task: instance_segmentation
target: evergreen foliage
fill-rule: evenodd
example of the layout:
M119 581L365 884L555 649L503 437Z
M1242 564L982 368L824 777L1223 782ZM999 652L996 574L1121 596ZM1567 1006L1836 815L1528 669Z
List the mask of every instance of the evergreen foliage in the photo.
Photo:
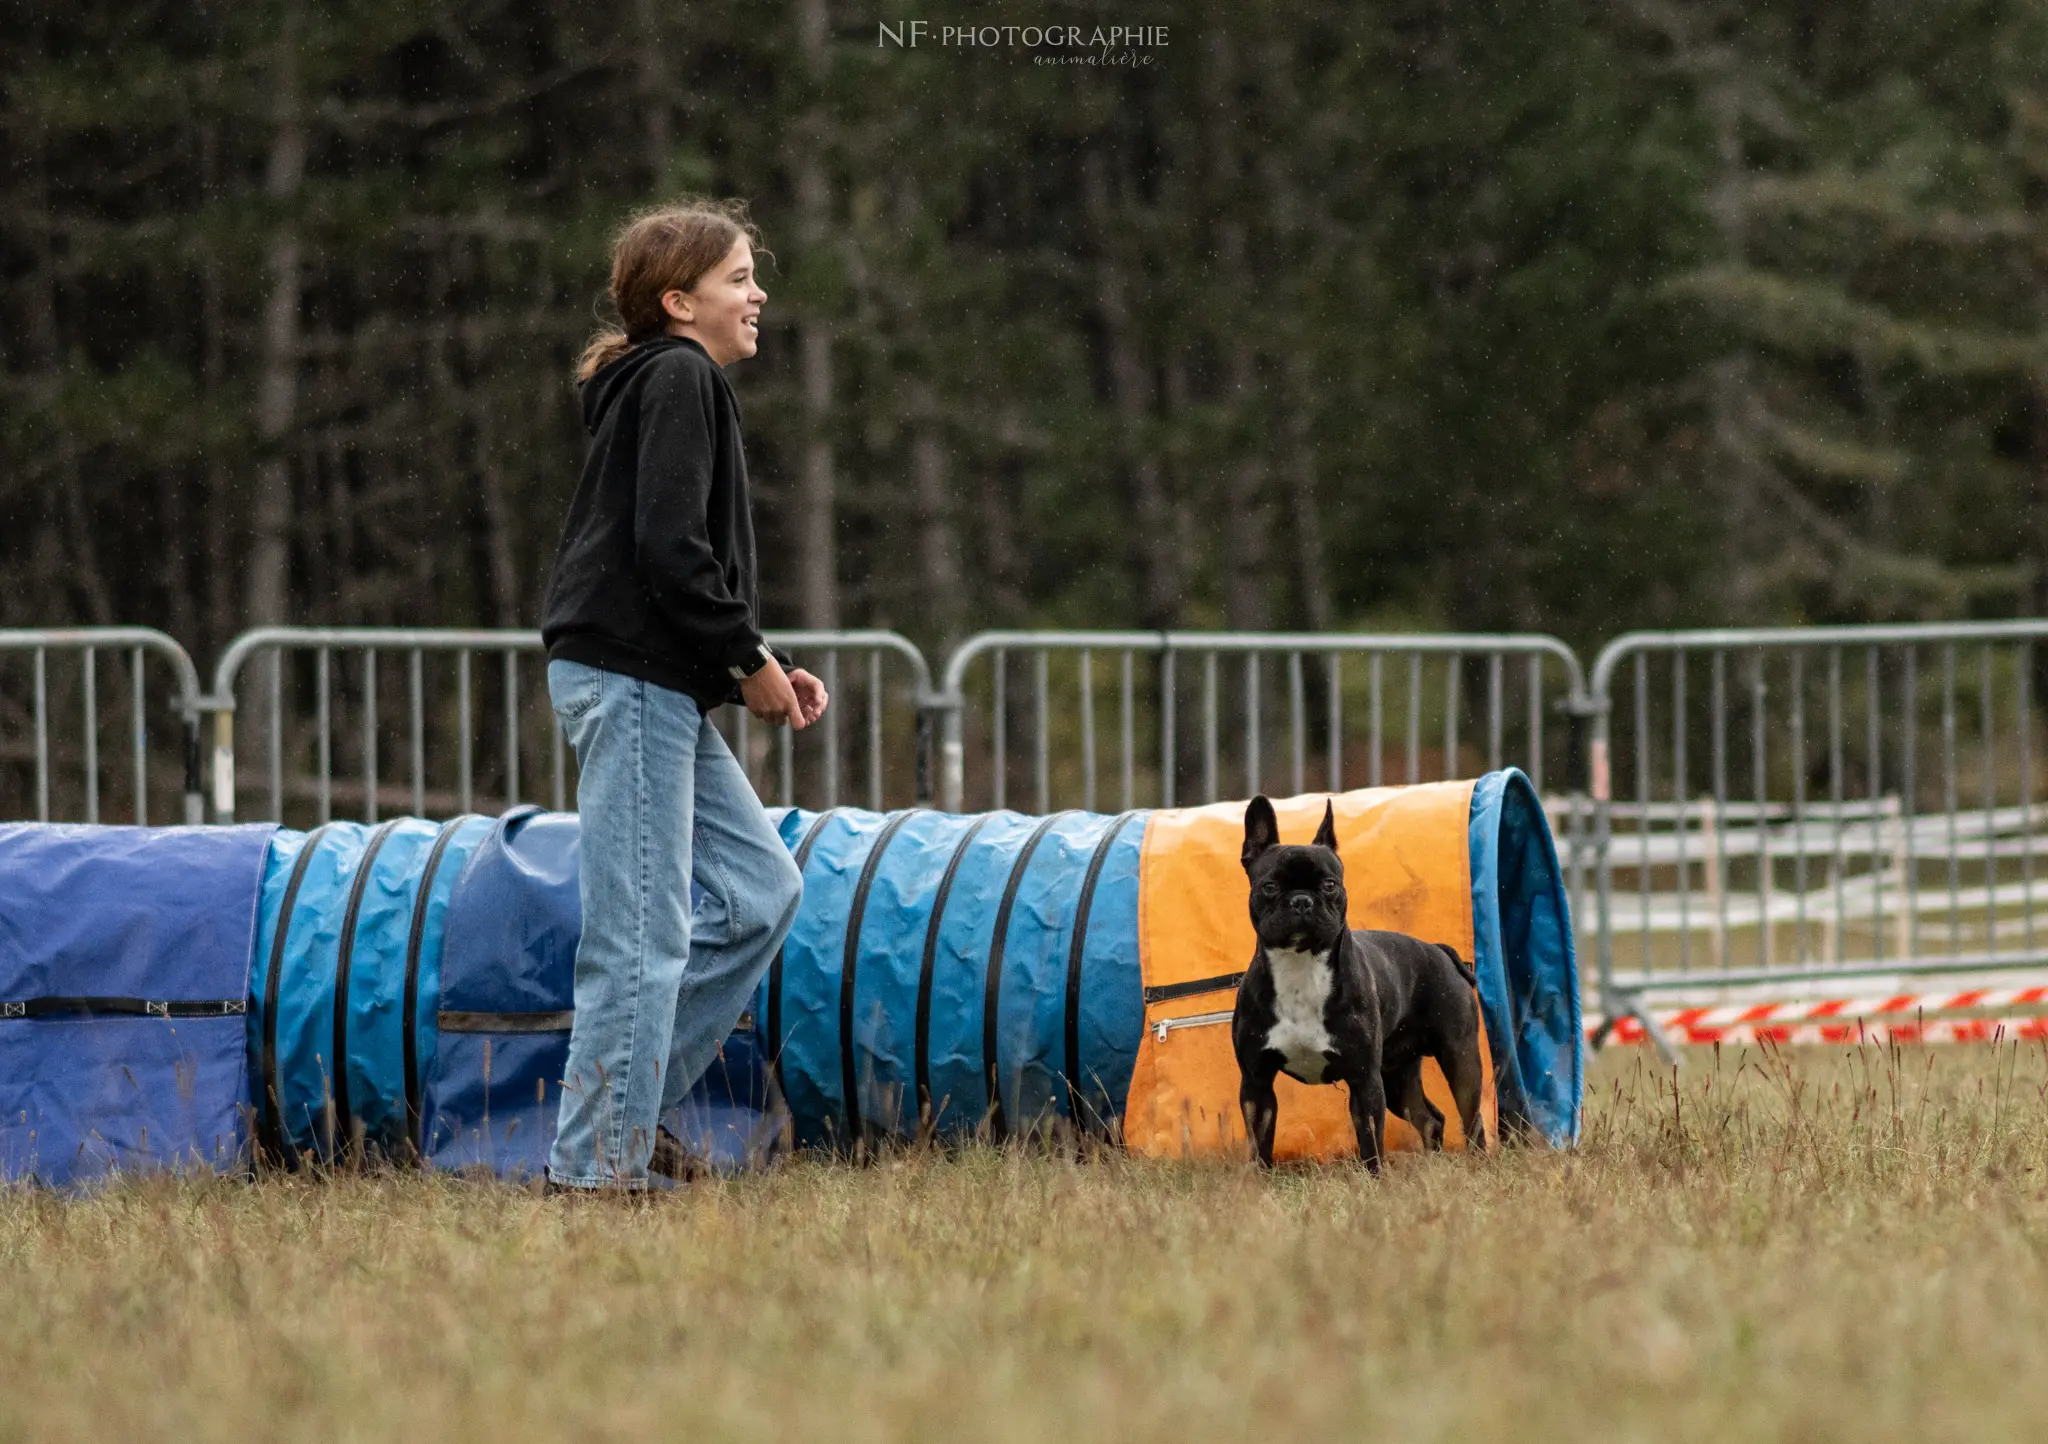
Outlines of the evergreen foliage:
M916 49L877 36L885 16L829 0L665 6L650 0L250 0L232 5L86 0L0 18L6 194L0 210L0 625L147 621L207 654L255 621L532 625L582 444L569 367L599 312L608 231L628 208L687 189L748 196L775 252L760 358L735 368L761 501L769 622L895 625L932 644L982 625L1435 626L1552 630L1583 642L1635 625L2009 614L2048 606L2048 12L2011 0L1788 7L1536 0L1518 6L1077 0L1035 20L1169 28L1146 66L1039 65L1031 50L938 45L938 26L992 19L986 7L935 6Z

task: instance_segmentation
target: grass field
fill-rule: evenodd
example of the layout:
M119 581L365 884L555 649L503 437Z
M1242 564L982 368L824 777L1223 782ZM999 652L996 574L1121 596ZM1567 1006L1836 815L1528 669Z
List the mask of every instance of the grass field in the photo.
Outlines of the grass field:
M499 1186L405 1176L130 1186L84 1201L0 1193L0 1439L783 1439L1740 1439L1977 1440L2038 1437L2048 1415L2048 1060L2040 1048L1869 1049L1781 1057L1694 1054L1677 1084L1636 1049L1603 1054L1589 1079L1586 1141L1576 1152L1411 1159L1377 1183L1350 1167L1261 1175L1245 1167L988 1151L903 1155L863 1169L802 1162L639 1206L547 1199Z

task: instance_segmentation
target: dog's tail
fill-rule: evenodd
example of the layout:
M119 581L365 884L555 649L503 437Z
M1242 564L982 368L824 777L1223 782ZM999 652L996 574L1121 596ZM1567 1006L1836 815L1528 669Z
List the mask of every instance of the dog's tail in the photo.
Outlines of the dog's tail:
M1470 985L1476 989L1477 985L1476 972L1472 964L1463 959L1454 948L1446 944L1437 944L1438 947Z

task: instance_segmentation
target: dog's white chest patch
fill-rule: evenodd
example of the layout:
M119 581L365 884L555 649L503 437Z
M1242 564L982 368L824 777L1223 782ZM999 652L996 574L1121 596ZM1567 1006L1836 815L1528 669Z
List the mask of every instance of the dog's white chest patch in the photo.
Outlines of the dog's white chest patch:
M1266 1047L1283 1056L1285 1072L1303 1082L1320 1083L1332 1041L1324 1021L1324 1009L1333 984L1329 955L1290 949L1268 949L1266 955L1275 985L1274 1020L1266 1037Z

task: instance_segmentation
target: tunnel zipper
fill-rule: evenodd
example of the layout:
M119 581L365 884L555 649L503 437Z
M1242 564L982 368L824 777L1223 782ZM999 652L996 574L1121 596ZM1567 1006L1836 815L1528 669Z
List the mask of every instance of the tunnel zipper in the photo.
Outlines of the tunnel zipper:
M1155 1041L1164 1042L1172 1030L1183 1028L1214 1025L1231 1021L1234 1016L1234 1010L1220 1011L1159 1020L1152 1025Z

